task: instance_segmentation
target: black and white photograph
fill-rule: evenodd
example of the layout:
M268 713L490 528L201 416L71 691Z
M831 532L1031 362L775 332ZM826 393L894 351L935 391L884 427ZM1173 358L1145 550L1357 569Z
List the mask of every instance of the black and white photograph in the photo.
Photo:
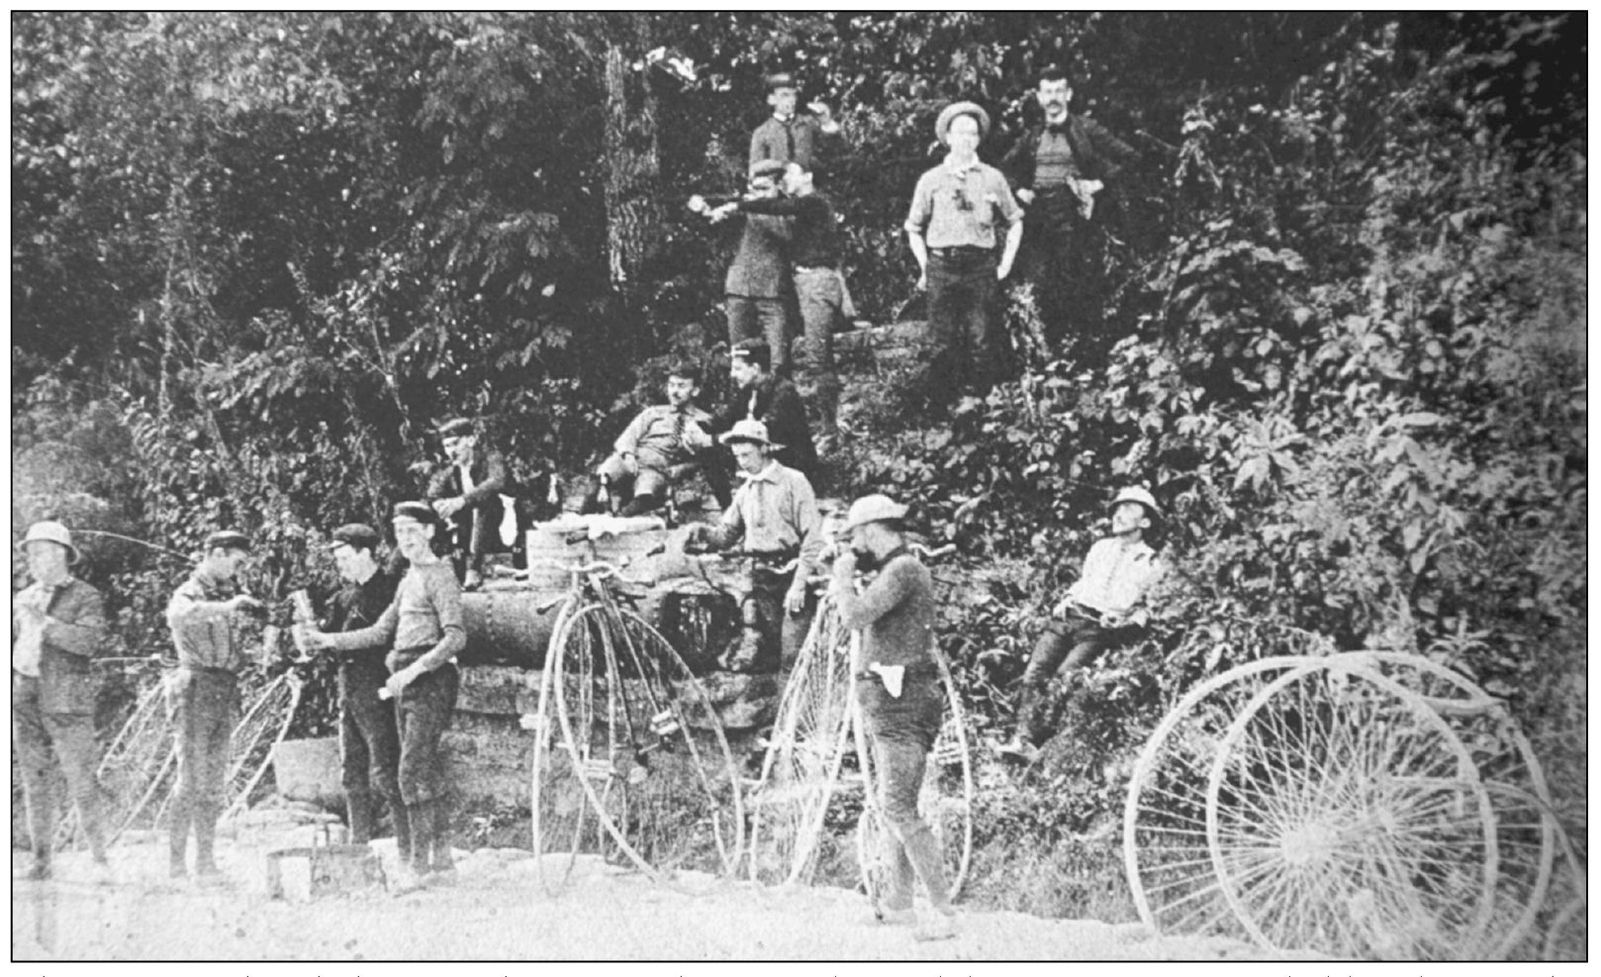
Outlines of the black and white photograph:
M1328 976L1355 965L1588 962L1588 11L1172 10L13 11L11 15L11 962L19 966L189 961L310 973L423 962L652 966L784 962L835 975L886 960L958 977L1021 962L1257 966Z

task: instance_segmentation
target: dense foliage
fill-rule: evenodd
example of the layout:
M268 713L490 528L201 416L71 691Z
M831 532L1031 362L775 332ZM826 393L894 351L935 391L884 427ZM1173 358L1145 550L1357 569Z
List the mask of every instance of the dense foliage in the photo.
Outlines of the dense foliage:
M1133 142L1143 155L1109 212L1107 334L1067 355L1042 343L1028 286L1014 287L1007 322L1021 352L1017 379L936 419L888 374L846 411L863 433L832 446L846 490L877 488L918 501L929 534L958 539L972 598L950 603L944 629L980 729L1009 727L1012 691L1039 619L1100 529L1100 506L1121 483L1148 482L1169 511L1162 540L1174 567L1153 639L1094 670L1068 705L1080 736L1057 752L1049 783L1022 784L986 768L985 833L999 843L1090 830L1116 806L1123 763L1164 708L1197 676L1283 649L1295 634L1413 650L1465 671L1511 702L1551 769L1566 826L1584 835L1587 500L1585 15L1133 14L14 14L13 26L13 526L49 514L188 550L210 528L237 523L267 542L270 589L302 577L314 528L381 512L386 501L415 491L430 420L464 410L484 415L522 477L576 469L608 441L635 400L635 370L690 321L722 331L716 305L731 241L686 217L685 197L737 187L767 68L788 66L842 118L852 150L827 183L846 220L852 288L866 319L893 320L911 296L914 273L899 227L915 175L930 163L931 118L950 97L977 97L1001 123L983 151L993 159L1034 110L1028 81L1042 63L1066 62L1080 78L1076 105ZM125 609L120 639L139 649L159 641L159 602L181 567L158 553L110 540L91 542L92 570Z

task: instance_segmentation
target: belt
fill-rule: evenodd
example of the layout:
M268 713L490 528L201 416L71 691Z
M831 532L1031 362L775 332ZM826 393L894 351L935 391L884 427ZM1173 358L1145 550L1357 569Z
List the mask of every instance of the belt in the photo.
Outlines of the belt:
M837 272L837 268L833 266L800 266L794 266L794 273Z
M961 246L939 247L929 249L933 255L941 257L956 257L974 255L988 255L993 253L994 247L989 247L963 245Z
M206 674L225 676L231 678L238 678L236 670L210 666L205 666L180 662L176 667L181 670L186 670Z

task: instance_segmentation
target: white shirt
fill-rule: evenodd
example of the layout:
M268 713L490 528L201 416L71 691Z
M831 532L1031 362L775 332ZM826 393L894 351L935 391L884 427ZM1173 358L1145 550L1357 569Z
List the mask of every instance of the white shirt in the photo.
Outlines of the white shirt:
M56 588L36 583L16 595L13 623L17 635L13 645L13 670L23 675L35 678L40 677L40 664L44 623L42 618L20 613L21 608L26 605L36 606L42 613L48 609Z
M1080 577L1069 590L1067 596L1072 600L1102 614L1117 618L1126 617L1141 601L1150 587L1161 575L1162 568L1153 549L1142 541L1109 537L1096 542L1086 556Z

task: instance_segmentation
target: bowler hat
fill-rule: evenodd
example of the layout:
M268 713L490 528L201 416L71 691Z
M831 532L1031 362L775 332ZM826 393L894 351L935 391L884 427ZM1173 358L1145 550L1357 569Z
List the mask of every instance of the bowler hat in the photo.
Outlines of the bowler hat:
M379 545L380 537L376 530L366 524L358 523L351 523L340 526L332 532L332 538L335 544L343 544L358 549L374 549Z
M474 431L472 422L464 418L454 418L443 423L437 428L440 438L452 438L472 435Z
M420 501L405 501L395 505L392 516L395 521L406 519L427 525L438 525L438 517L434 509L428 503Z
M63 523L47 520L34 523L29 528L24 539L15 547L23 553L31 543L44 541L59 544L67 550L68 564L76 564L82 555L73 543L70 531Z
M250 551L252 547L249 538L240 532L232 530L216 531L207 536L204 542L204 549L208 552L218 548Z
M949 128L954 119L962 115L971 115L977 120L980 140L986 136L990 128L990 117L983 107L972 101L960 101L948 105L938 116L935 128L937 137L942 144L948 145Z
M761 445L770 449L777 449L783 446L769 440L767 427L763 422L747 418L735 422L731 429L720 436L719 440L724 444L731 444L737 442L747 442Z
M874 522L903 520L907 515L908 507L895 502L884 494L872 494L858 499L851 505L846 518L845 530L848 532L860 526Z

